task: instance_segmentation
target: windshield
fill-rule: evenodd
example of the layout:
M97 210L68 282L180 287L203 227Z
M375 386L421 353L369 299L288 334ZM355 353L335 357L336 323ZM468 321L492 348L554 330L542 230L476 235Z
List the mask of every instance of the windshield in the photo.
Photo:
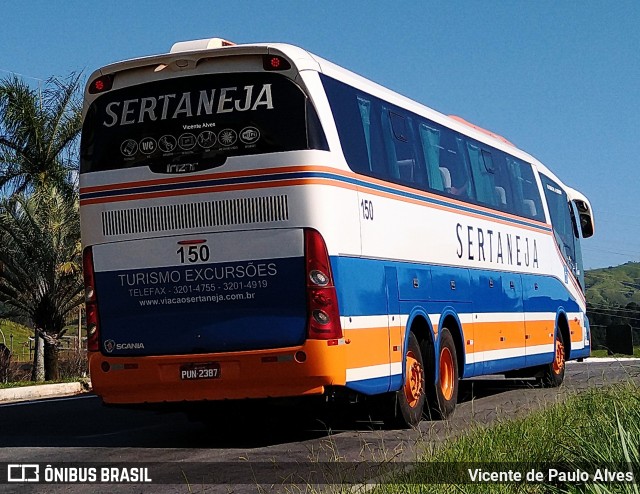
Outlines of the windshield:
M560 185L541 173L541 179L550 213L555 239L560 250L572 271L581 282L581 286L584 286L582 275L582 263L578 229L572 204L568 199L567 195Z
M303 91L294 82L279 74L267 73L231 73L233 74L203 75L169 79L113 90L97 98L88 109L83 126L81 146L81 173L141 166L147 166L155 173L172 173L193 172L223 165L229 156L246 155L308 149L328 149L314 109Z

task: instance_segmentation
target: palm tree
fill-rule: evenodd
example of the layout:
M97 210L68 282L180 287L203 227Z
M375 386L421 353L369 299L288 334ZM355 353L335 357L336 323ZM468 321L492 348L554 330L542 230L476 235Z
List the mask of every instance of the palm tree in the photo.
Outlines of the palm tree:
M0 81L0 196L16 193L30 193L46 185L53 185L66 197L72 196L75 188L75 172L77 168L77 147L81 124L80 104L77 96L80 83L80 74L73 74L65 81L53 78L48 80L41 88L32 88L23 81L15 76Z
M29 195L21 193L0 200L0 302L4 305L5 317L28 318L33 324L36 335L44 339L44 367L46 380L58 379L58 345L65 332L64 326L67 315L83 301L82 268L78 203L59 192L57 188L49 186L41 188Z
M57 361L59 340L64 332L63 327L66 314L81 302L80 250L77 187L78 140L81 128L81 116L79 98L80 74L72 74L67 80L51 79L35 89L16 77L11 77L0 81L0 299L1 317L24 318L33 322L37 344L44 338L44 374L47 379L56 378L58 373ZM35 356L34 379L39 376L38 355Z

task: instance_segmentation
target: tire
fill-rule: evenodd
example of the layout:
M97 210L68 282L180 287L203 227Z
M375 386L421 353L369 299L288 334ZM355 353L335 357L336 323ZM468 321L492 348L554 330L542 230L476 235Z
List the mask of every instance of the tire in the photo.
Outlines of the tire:
M391 395L391 405L388 409L390 413L386 417L385 422L392 427L405 428L417 427L423 417L424 407L426 399L425 390L425 373L421 349L415 334L411 332L409 335L407 348L405 354L405 369L403 386L396 392Z
M542 379L541 379L540 384L544 387L550 388L559 387L564 381L566 361L566 349L563 335L559 329L556 329L554 360L548 365L544 366Z
M452 415L456 407L458 395L459 381L456 347L450 331L445 327L441 328L439 353L436 359L433 348L430 348L429 357L427 364L427 399L429 418L434 419L445 419ZM438 371L438 381L434 382L435 371L437 367Z

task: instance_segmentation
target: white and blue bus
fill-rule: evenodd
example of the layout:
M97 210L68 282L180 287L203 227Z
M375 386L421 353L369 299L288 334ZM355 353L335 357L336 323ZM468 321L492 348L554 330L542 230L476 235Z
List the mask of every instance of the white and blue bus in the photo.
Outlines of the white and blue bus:
M590 344L579 241L593 234L593 214L587 198L565 185L539 161L500 137L455 117L448 117L296 47L282 44L236 45L216 39L176 43L170 53L112 64L93 73L86 88L81 146L80 193L91 379L95 390L109 405L176 403L186 406L215 400L349 394L381 397L391 423L414 426L425 416L446 417L455 409L459 379L489 374L536 375L543 385L559 386L564 378L565 361L589 356Z

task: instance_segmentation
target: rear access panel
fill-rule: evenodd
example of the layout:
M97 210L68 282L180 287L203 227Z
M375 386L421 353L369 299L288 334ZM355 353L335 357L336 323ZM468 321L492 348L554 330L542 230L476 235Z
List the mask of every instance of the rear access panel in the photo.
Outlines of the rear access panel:
M304 241L302 228L287 230L247 231L165 237L104 244L93 246L96 287L100 317L101 352L106 355L170 355L279 348L303 344L306 333L306 300L304 268Z

